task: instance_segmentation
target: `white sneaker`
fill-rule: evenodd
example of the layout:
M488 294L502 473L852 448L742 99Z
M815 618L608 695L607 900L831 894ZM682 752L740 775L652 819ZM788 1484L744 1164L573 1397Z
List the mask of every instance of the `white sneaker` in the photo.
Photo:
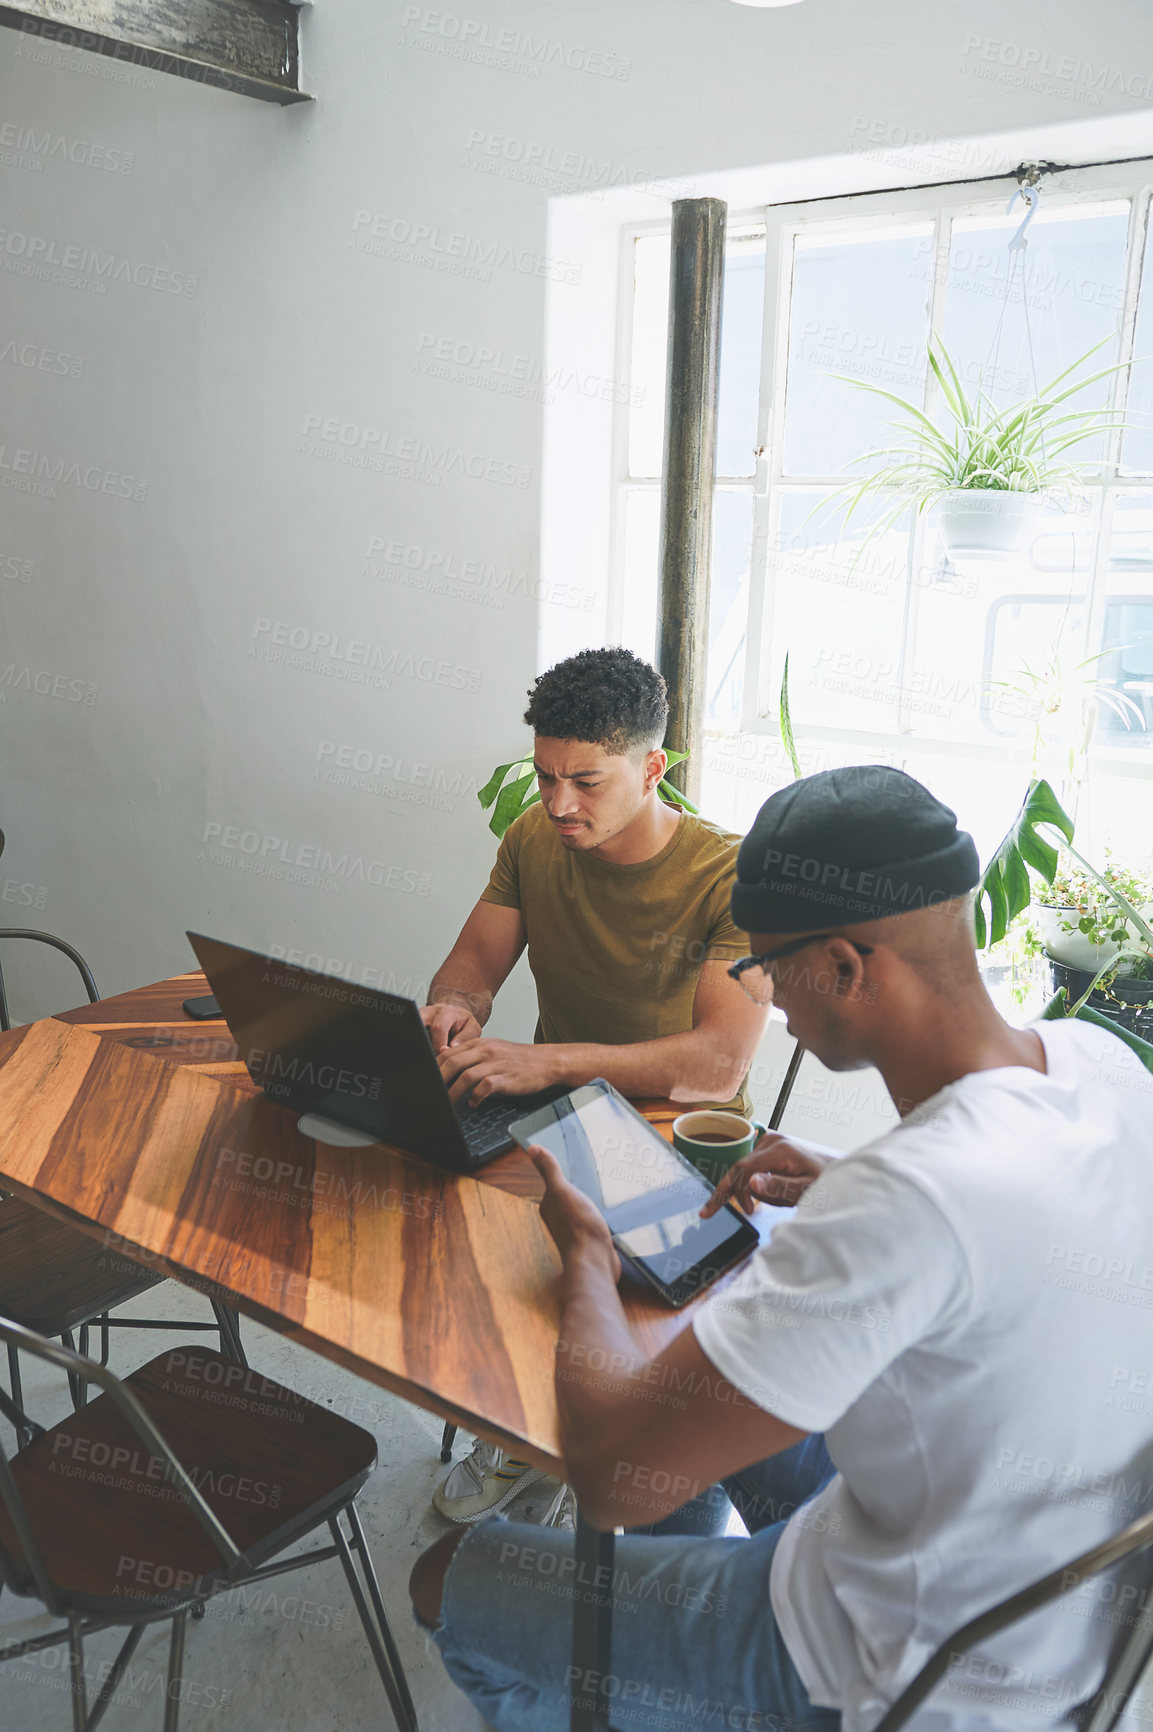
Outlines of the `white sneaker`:
M498 1512L529 1484L542 1477L539 1471L526 1462L506 1457L499 1447L477 1440L471 1453L453 1466L433 1492L432 1501L435 1508L451 1521L466 1524Z
M564 1531L575 1531L576 1523L576 1498L567 1484L561 1484L548 1508L541 1518L541 1526L549 1526Z

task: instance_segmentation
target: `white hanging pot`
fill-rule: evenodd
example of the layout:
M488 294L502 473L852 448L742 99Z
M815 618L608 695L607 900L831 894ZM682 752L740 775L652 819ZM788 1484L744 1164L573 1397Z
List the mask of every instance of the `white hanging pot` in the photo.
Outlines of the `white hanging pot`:
M1011 553L1020 551L1035 537L1042 499L1039 494L1008 490L954 489L944 495L939 507L939 526L943 543L948 550Z

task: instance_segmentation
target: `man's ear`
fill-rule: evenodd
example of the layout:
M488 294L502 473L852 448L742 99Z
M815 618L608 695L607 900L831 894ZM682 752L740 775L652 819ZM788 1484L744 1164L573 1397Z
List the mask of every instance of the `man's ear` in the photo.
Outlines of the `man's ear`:
M834 935L826 943L825 949L837 972L837 997L855 998L860 995L865 970L863 957L847 940Z
M645 790L646 794L654 789L663 778L668 765L668 756L662 747L650 751L647 756L645 774Z

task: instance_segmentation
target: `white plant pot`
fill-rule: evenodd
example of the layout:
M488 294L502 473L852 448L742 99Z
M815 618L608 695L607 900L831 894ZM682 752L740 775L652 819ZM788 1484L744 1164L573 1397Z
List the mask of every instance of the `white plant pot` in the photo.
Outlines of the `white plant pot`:
M1069 967L1088 972L1094 972L1117 954L1119 946L1112 944L1097 945L1078 930L1079 911L1071 907L1060 908L1038 905L1034 909L1037 927L1045 950L1052 959Z
M956 489L946 494L940 502L939 526L944 545L951 550L1010 553L1019 551L1034 538L1039 518L1041 502L1040 495L1014 491Z

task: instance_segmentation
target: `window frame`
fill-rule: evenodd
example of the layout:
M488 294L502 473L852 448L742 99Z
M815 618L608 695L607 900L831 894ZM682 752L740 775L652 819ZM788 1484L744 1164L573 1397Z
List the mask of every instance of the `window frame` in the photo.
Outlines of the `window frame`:
M927 328L942 329L953 222L1003 213L1019 182L1013 173L995 179L965 180L917 188L851 194L730 211L729 233L764 229L766 251L756 463L752 477L717 476L716 491L753 491L752 555L741 714L737 734L776 736L778 663L771 633L775 581L770 558L783 492L822 492L844 484L845 473L819 477L785 475L783 463L794 240L806 235L932 224L932 258ZM1127 399L1153 193L1153 157L1122 165L1069 169L1042 178L1042 210L1127 201L1129 213L1117 359L1122 366L1111 382L1109 407L1123 409ZM858 747L873 757L935 756L1003 761L1024 748L1006 739L954 740L911 731L911 693L907 672L913 664L926 518L914 513L909 542L897 677L900 701L895 731L793 721L798 742ZM1100 473L1083 479L1091 505L1092 556L1085 574L1068 572L1070 591L1083 587L1086 598L1080 654L1088 657L1099 644L1107 606L1112 529L1116 501L1125 494L1153 496L1153 473L1124 475L1119 468L1122 433L1111 433ZM620 405L614 428L613 565L609 625L616 641L623 617L625 516L628 492L661 488L662 479L629 475L628 406ZM671 232L669 218L629 224L622 230L619 328L621 375L627 377L632 349L633 262L638 239ZM1150 776L1148 757L1122 745L1102 743L1098 735L1089 752L1089 765L1112 775ZM936 407L937 388L930 372L926 390L927 413ZM1153 268L1146 292L1153 295Z

